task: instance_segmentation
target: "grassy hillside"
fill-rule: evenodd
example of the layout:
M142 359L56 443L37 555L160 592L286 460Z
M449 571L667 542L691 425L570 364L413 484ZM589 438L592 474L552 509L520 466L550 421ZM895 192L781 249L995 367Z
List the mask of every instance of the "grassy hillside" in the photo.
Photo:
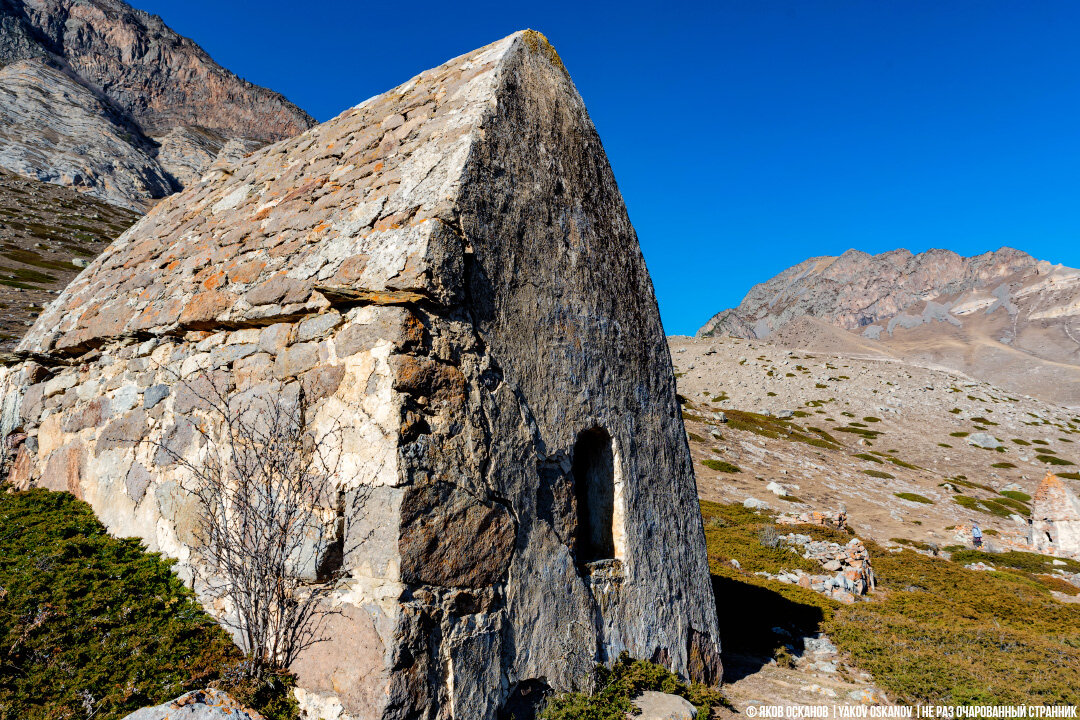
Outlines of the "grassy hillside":
M17 493L0 491L0 720L112 719L121 717L141 707L164 702L188 690L216 685L273 717L287 717L291 709L283 699L284 684L256 687L231 685L228 678L243 658L222 629L204 612L191 593L171 570L171 562L154 553L147 553L137 540L111 538L86 504L65 493L33 490Z
M1051 596L1051 590L1076 590L1048 573L1053 566L1045 556L1016 552L999 555L958 550L951 560L928 557L909 550L894 554L867 542L880 586L871 601L844 606L807 589L762 578L753 572L800 568L808 562L785 548L767 548L760 541L762 534L798 532L840 542L850 539L849 535L817 527L777 528L770 513L760 513L737 506L702 502L708 547L719 610L724 651L772 656L783 644L770 629L780 624L797 637L823 629L856 666L871 673L876 683L901 702L954 705L975 704L1080 704L1080 605L1062 603ZM994 571L967 570L964 565L981 560L998 568ZM1080 570L1080 563L1070 562L1070 571Z

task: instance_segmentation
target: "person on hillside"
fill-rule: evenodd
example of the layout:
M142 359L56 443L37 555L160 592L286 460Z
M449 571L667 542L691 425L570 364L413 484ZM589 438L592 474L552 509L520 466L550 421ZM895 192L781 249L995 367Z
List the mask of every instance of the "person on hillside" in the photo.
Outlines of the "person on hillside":
M972 528L972 536L973 544L975 548L980 548L982 545L982 531L976 523L973 523Z

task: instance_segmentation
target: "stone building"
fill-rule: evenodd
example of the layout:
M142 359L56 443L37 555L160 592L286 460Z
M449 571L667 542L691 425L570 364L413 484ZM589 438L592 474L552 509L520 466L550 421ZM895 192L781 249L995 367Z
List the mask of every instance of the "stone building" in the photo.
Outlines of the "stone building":
M175 558L186 577L199 562L195 534L197 506L182 486L183 469L161 447L197 462L201 449L190 423L207 421L194 386L212 376L242 394L276 397L304 389L315 425L343 417L341 493L363 486L372 496L349 527L364 527L367 541L346 555L327 637L296 662L301 702L315 715L345 718L490 718L528 692L571 689L580 668L627 651L708 683L719 682L718 628L691 462L677 403L672 368L650 278L599 138L562 63L543 37L528 30L461 56L290 140L261 149L234 166L218 165L186 191L163 201L103 253L46 309L19 348L21 361L3 371L3 432L18 449L12 480L72 492L90 503L110 530Z
M1037 488L1032 501L1031 526L1031 543L1034 550L1043 553L1080 557L1080 500L1062 479L1049 472Z

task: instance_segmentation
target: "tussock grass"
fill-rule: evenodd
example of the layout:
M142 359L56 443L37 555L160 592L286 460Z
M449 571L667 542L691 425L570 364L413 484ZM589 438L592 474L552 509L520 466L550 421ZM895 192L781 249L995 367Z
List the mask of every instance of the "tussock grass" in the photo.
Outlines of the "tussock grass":
M737 466L728 462L711 458L702 460L702 464L709 469L716 471L728 473L736 473L741 472L741 469Z
M856 666L872 674L876 683L901 702L939 705L1080 704L1080 606L1060 603L1050 595L1050 590L1067 591L1053 574L1053 558L1027 553L992 554L960 549L949 560L924 556L909 550L893 554L868 541L880 589L867 601L844 607L811 591L753 575L754 571L776 572L797 567L798 555L772 554L761 547L757 534L773 517L733 506L702 502L710 562L720 614L724 652L752 653L768 659L784 644L770 630L778 624L798 636L823 629ZM845 543L849 536L822 528L811 528L814 537ZM980 561L995 565L1000 571L986 572L967 570L963 565ZM895 538L893 542L929 549L927 544ZM738 559L743 569L733 569L728 560ZM724 608L739 607L739 613L725 612ZM782 531L805 532L803 526Z
M934 501L924 496L914 493L904 492L902 493L894 493L895 496L901 499L924 504L933 504Z

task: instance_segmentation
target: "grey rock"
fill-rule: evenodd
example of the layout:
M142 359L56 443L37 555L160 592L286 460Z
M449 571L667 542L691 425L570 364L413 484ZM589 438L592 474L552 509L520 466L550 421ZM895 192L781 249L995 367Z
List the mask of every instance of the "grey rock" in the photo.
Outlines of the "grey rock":
M170 389L168 385L164 384L158 384L149 387L145 390L143 398L144 408L148 410L152 408L164 399L170 394Z
M750 509L768 510L770 507L768 503L754 498L746 498L743 502L743 507Z
M680 696L654 691L645 691L640 695L630 700L634 706L640 709L640 714L633 716L639 720L694 720L697 712L693 705L687 700Z
M74 187L115 205L144 212L153 201L174 192L179 188L154 158L154 149L150 141L142 137L136 125L90 88L42 60L34 59L10 64L0 69L0 158L0 167L33 179Z
M314 124L309 116L277 94L241 80L214 63L197 45L173 32L159 19L118 0L8 0L0 9L0 165L24 176L76 188L120 207L145 212L155 201L199 179L216 161L229 164L266 143L294 135Z
M126 716L123 720L264 720L260 714L241 705L225 693L211 689L190 692L175 699L157 706L143 708Z
M977 432L969 435L966 439L967 444L986 449L994 449L1001 447L1001 443L992 435L988 433Z

